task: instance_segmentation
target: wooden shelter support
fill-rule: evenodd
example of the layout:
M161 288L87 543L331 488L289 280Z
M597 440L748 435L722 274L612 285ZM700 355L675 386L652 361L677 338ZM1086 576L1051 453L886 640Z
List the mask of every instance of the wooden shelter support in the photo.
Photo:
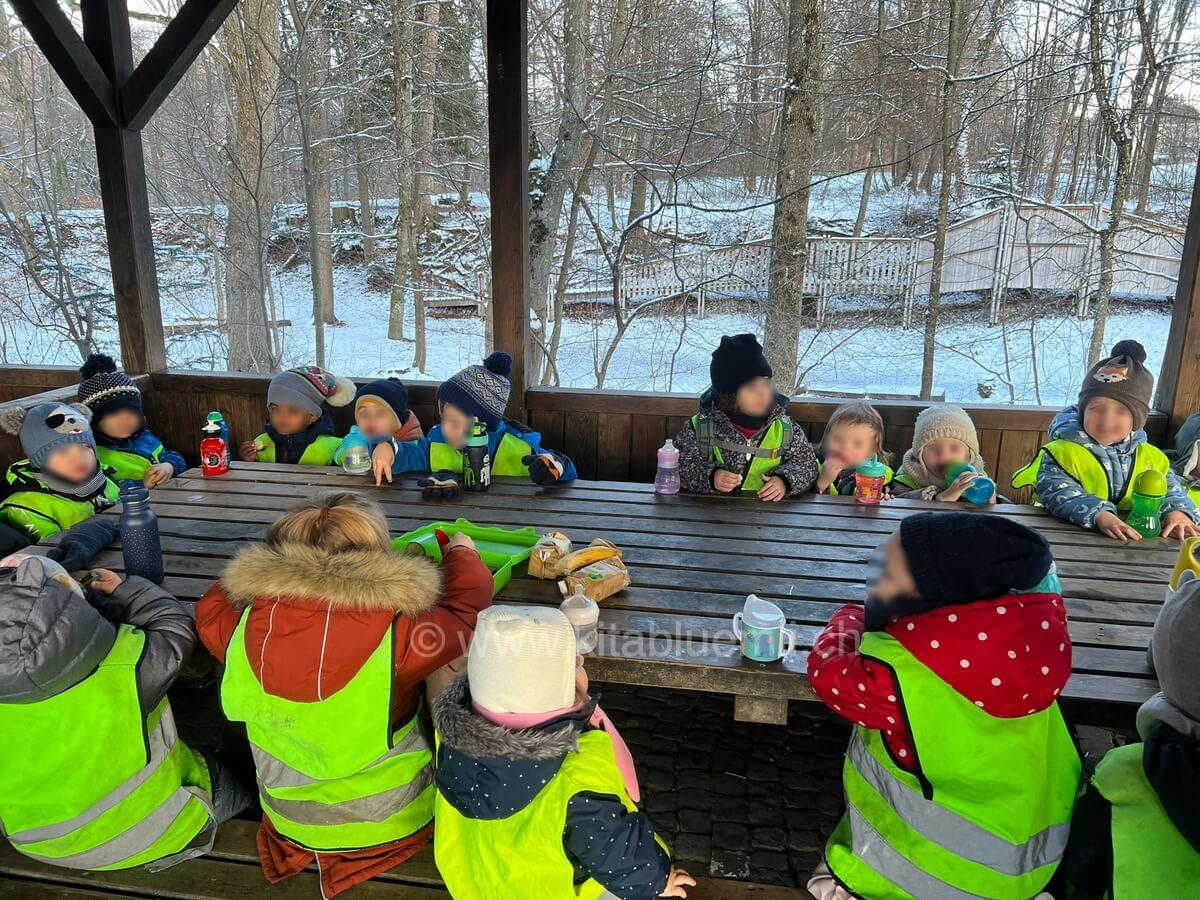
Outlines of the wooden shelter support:
M1171 437L1189 415L1200 411L1200 160L1198 160L1190 206L1171 325L1160 375L1156 407L1168 414Z

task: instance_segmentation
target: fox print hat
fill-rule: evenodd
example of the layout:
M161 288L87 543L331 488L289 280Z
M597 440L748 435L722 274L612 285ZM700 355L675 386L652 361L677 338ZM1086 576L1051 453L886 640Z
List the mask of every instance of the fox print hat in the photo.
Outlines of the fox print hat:
M1125 405L1132 413L1134 431L1142 429L1149 414L1154 377L1144 365L1146 358L1145 348L1136 340L1127 339L1119 342L1113 347L1108 357L1100 360L1090 369L1084 379L1078 398L1078 408L1081 418L1089 400L1095 397L1105 397L1113 399Z

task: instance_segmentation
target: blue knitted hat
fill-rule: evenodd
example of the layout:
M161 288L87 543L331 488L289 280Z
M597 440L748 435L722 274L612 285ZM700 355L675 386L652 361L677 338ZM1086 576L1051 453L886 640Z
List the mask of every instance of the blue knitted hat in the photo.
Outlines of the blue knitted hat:
M450 403L462 410L466 415L475 417L488 425L489 429L496 429L503 419L508 403L511 386L509 379L512 367L512 358L508 353L497 351L489 355L481 365L468 366L440 385L437 392L438 403Z
M370 382L360 387L355 395L354 408L356 412L360 403L365 399L373 399L389 407L396 418L396 429L402 428L409 415L408 396L407 389L400 379L393 377Z

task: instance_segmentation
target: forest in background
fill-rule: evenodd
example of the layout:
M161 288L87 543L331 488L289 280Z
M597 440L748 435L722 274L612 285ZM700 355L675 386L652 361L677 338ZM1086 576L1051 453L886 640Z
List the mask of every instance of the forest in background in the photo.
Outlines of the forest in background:
M816 358L895 318L889 303L873 305L850 330L839 317L815 326L804 283L811 236L931 236L933 275L919 305L920 394L932 396L955 298L941 282L947 226L1005 201L1097 204L1112 212L1089 225L1096 249L1084 341L1091 356L1105 344L1118 236L1135 217L1179 227L1185 218L1200 140L1196 90L1200 51L1197 0L1055 3L978 0L859 2L804 0L530 0L531 306L534 382L604 384L625 340L686 344L693 305L668 296L628 305L614 300L635 268L761 243L770 249L765 292L727 298L727 308L762 328L781 383L800 387ZM430 319L466 314L489 340L487 155L483 4L466 0L243 0L145 132L146 161L167 323L176 364L267 371L300 356L323 362L350 310L403 351L409 373L440 371ZM115 340L111 296L96 226L99 201L91 136L84 119L14 18L0 17L0 354L18 360L32 328L48 331L80 357ZM172 3L149 0L135 6L135 41L144 53L173 10ZM997 327L1025 329L1027 315L1072 315L1034 296ZM562 378L567 356L581 352L579 321L590 336L590 379ZM602 285L608 299L571 304L571 289L583 282Z

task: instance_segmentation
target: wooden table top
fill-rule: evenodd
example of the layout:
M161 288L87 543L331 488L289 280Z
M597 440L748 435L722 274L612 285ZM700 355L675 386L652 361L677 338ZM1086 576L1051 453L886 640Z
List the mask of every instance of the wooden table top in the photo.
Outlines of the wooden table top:
M182 599L196 600L220 574L227 560L298 499L334 489L365 491L382 504L394 535L433 521L465 517L477 524L563 531L580 547L602 536L621 546L634 584L601 604L601 640L587 667L594 680L719 692L776 702L814 699L805 674L808 648L832 613L845 601L862 599L871 556L904 516L923 510L946 510L945 504L898 500L875 508L842 497L812 496L766 505L751 497L689 495L657 496L649 484L580 481L546 490L517 479L498 479L489 492L444 500L423 500L412 476L382 489L332 468L236 462L227 476L205 479L196 468L151 493L159 520L169 589ZM1066 699L1139 704L1158 690L1144 653L1180 545L1159 539L1126 546L1066 524L1030 506L1000 505L993 512L1038 528L1050 541L1062 581L1074 645L1073 674L1063 694ZM742 657L731 630L731 618L751 591L781 606L798 640L798 648L777 663L758 664ZM561 599L556 583L528 578L522 567L496 601L557 604ZM114 549L101 554L95 565L121 569L121 553Z

